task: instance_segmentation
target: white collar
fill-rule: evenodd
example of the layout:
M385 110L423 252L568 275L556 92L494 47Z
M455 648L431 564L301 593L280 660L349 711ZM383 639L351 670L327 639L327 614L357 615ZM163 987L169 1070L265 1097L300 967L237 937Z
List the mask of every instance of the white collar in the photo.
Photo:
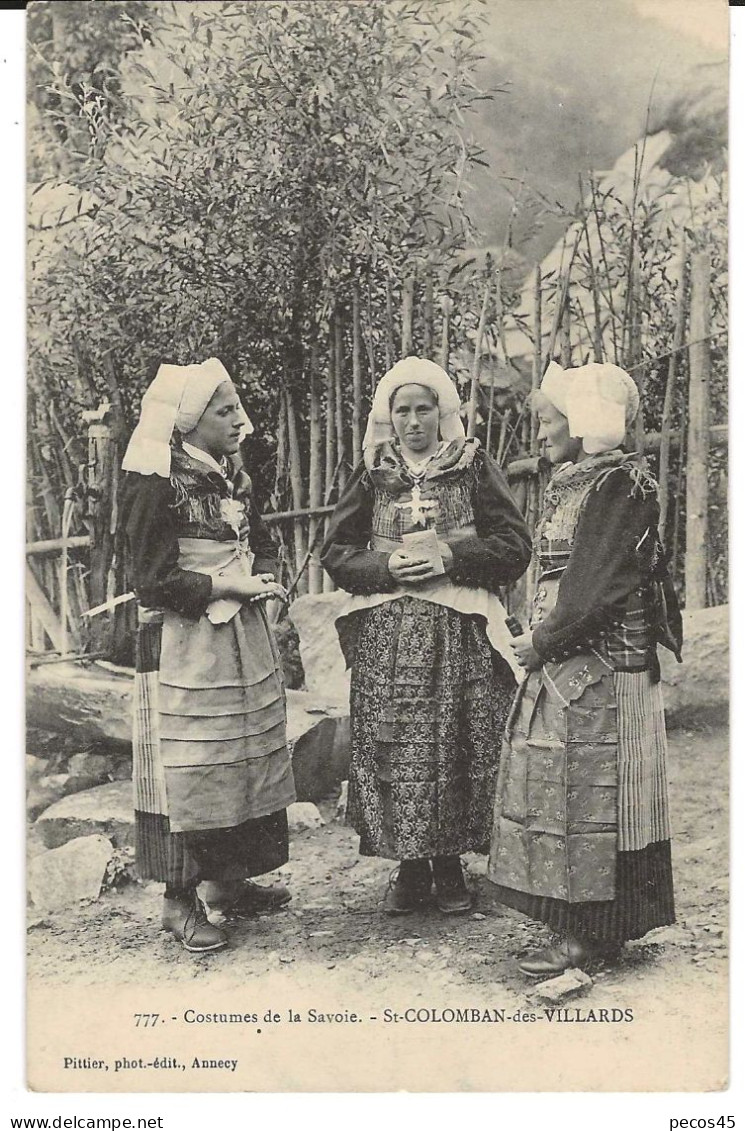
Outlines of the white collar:
M208 453L186 442L182 442L183 450L191 457L207 465L210 469L215 471L224 478L227 478L224 468Z

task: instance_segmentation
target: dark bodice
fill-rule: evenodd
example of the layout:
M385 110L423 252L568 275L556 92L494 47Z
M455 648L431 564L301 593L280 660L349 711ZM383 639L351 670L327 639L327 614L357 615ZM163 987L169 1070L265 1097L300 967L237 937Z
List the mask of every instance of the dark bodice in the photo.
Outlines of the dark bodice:
M519 578L528 566L530 551L529 533L500 470L479 447L477 441L452 441L428 466L424 476L414 477L396 450L389 445L376 452L370 466L358 465L332 517L320 557L326 570L337 584L351 593L368 594L394 591L396 584L388 569L389 555L404 533L417 529L416 507L421 502L429 522L452 550L453 562L449 576L454 583L493 591Z
M177 448L173 454L170 480L154 475L146 476L132 475L127 482L124 520L127 538L129 575L140 603L147 607L167 608L195 618L203 614L211 597L212 581L208 575L179 567L179 538L202 538L220 541L246 540L255 555L254 572L275 572L277 564L276 547L254 504L250 478L241 470L227 479Z
M636 458L614 451L559 470L547 486L542 517L536 531L535 544L539 573L531 620L534 647L543 660L561 660L593 646L602 651L616 670L657 670L656 646L661 642L679 655L681 643L680 617L657 530L659 515L656 483Z

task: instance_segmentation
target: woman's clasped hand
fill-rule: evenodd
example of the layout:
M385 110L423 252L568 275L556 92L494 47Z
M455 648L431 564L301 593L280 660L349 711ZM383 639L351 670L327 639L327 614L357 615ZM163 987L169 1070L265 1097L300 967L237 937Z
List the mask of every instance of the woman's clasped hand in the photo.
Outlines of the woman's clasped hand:
M440 575L429 559L409 554L404 550L395 550L388 559L388 571L395 580L410 583L422 582ZM452 566L453 557L452 552L448 544L438 540L438 546L446 574Z

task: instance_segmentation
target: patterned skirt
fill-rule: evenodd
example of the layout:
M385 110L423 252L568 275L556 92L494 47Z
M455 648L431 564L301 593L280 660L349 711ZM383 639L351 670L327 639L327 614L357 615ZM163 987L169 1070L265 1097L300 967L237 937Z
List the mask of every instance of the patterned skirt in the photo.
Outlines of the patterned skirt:
M675 922L666 775L666 737L661 689L648 672L617 672L590 688L566 709L552 702L544 689L531 699L530 686L540 684L540 673L532 673L506 742L498 788L489 872L500 901L562 934L613 944L644 936L650 929ZM600 811L599 790L582 782L583 766L594 751L585 729L600 732L600 721L610 711L617 719L613 740L616 750L611 781L601 790L606 811ZM585 806L585 811L576 808L577 799Z
M409 859L487 851L501 741L516 683L507 663L490 647L482 619L456 612L450 608L407 596L356 614L359 619L351 683L351 759L349 785L348 820L359 834L362 855Z
M159 685L163 629L162 616L140 609L136 651L134 734L135 846L137 870L141 878L163 882L172 887L187 888L201 880L229 881L265 874L288 861L288 824L284 805L295 798L291 786L282 788L285 793L274 812L226 825L224 815L219 818L220 827L197 827L190 831L173 831L168 811L166 783L167 769L164 765L161 714L159 708ZM198 772L194 769L194 795L198 794ZM202 795L203 803L209 795L207 788Z

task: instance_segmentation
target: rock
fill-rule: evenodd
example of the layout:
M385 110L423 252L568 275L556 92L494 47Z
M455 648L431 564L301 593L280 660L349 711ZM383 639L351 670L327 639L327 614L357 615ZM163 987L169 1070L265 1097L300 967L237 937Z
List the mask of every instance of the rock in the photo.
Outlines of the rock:
M126 758L131 748L131 725L133 674L125 669L111 669L92 664L85 668L71 664L57 664L33 669L28 678L28 716L39 726L73 728L82 737L105 739L113 745L108 774L118 779L131 776ZM318 697L307 692L287 691L288 739L292 755L298 799L314 801L329 795L347 775L349 755L349 727L344 704L325 698L326 706L318 706ZM98 772L102 766L91 753L73 764L86 768L95 767ZM38 806L45 808L55 799L45 794L38 799ZM86 779L73 779L73 788L91 784Z
M42 776L29 788L26 801L27 814L31 820L35 820L41 813L70 792L69 785L70 777L66 774L55 774Z
M316 805L310 802L295 802L289 806L287 812L289 828L291 832L298 832L318 828L324 825L325 823Z
M109 779L112 763L112 759L103 754L87 751L72 755L67 764L67 772L74 777L89 780L94 784L101 784Z
M129 746L131 742L133 677L129 670L94 662L85 666L72 663L38 665L29 672L26 685L27 719L30 725L58 732L72 730L83 739L104 739Z
M335 627L335 620L344 610L349 602L349 597L343 590L331 593L299 596L287 611L298 632L300 653L304 671L306 689L314 695L318 701L348 705L349 693L349 677Z
M40 854L29 861L27 875L30 898L37 909L51 910L74 904L85 899L98 899L107 866L113 854L112 843L103 835L92 835L74 838L61 846Z
M559 976L545 981L534 987L534 994L539 1000L554 1004L585 994L593 985L593 979L580 969L569 969Z
M292 760L297 797L299 801L317 801L331 794L348 774L349 756L349 732L348 721L341 706L318 707L315 696L307 692L287 691L287 731Z
M639 940L632 940L632 945L636 941L639 945L660 944L678 946L682 945L686 946L691 944L694 938L693 932L678 925L671 925L654 929Z
M35 828L48 848L55 848L76 838L99 834L111 839L117 847L134 846L134 814L131 782L112 782L64 797L43 812L36 821Z
M46 759L29 754L26 754L26 778L28 782L36 781L47 773L48 763Z
M678 727L707 718L717 721L727 720L729 705L729 679L728 668L729 646L729 607L726 605L683 613L683 663L679 664L667 649L659 648L663 694L668 725Z

